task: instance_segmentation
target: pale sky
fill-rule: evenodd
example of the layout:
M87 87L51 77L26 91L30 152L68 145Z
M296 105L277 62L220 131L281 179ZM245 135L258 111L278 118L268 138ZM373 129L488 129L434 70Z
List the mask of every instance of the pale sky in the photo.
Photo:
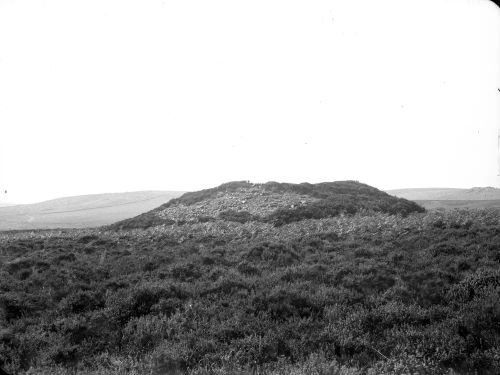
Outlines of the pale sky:
M500 12L492 2L481 0L369 0L365 1L267 0L0 0L0 202L26 203L71 195L142 190L198 190L234 180L298 182L314 182L354 179L382 189L413 187L466 187L499 185L497 139L500 117Z

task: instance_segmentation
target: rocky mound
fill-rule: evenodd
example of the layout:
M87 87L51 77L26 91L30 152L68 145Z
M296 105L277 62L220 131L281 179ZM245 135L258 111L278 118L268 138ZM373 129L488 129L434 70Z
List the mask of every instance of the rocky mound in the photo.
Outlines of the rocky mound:
M220 220L239 222L258 221L271 223L277 226L305 219L317 219L345 214L354 214L360 211L368 211L407 215L413 212L424 212L423 208L408 200L391 196L371 186L354 181L343 181L314 184L305 183L299 184L270 182L262 184L256 184L245 181L227 183L215 188L187 193L153 210L133 218L121 221L110 227L114 229L123 229L144 228L160 225L195 223Z

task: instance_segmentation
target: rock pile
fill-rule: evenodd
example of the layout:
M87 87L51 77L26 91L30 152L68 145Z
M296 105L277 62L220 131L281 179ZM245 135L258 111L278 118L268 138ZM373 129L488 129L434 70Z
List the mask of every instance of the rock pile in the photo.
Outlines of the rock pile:
M163 220L172 220L176 222L197 222L201 218L211 218L216 219L220 213L228 211L241 212L246 212L255 217L265 217L280 208L294 208L304 205L311 204L319 199L309 196L289 192L281 193L275 193L267 191L261 186L255 185L248 188L243 188L234 192L218 192L216 197L190 205L180 204L166 208L155 213Z

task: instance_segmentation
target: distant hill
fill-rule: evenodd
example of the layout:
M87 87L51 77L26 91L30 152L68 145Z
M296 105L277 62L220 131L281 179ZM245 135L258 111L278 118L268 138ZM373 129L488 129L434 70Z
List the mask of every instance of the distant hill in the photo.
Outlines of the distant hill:
M387 193L394 196L414 201L420 205L427 209L472 209L489 208L500 209L500 189L492 187L475 187L470 189L448 188L424 188L406 189L388 190Z
M447 210L450 209L496 209L500 210L500 199L498 200L416 200L414 201L428 210L443 209Z
M445 197L446 200L500 200L500 189L492 187L475 187L473 188L464 190L464 191L457 192L450 194Z
M150 210L182 194L182 192L170 191L142 191L134 192L97 194L67 197L31 204L0 207L0 230L37 229L70 228L85 228L106 225Z
M387 193L394 196L411 200L439 200L451 194L456 194L467 189L441 188L408 188L406 189L385 190Z
M448 188L424 188L406 189L388 190L387 193L401 198L412 200L453 200L457 201L478 200L500 200L500 189L492 187L475 187L470 189Z
M423 208L408 200L394 197L371 186L354 181L329 182L314 184L305 183L297 184L272 182L256 184L245 181L227 183L215 188L185 194L151 211L130 219L126 219L111 226L116 229L145 228L165 224L194 223L220 220L240 222L256 221L269 222L277 226L305 219L316 219L335 216L342 214L352 214L363 210L407 215L412 212L424 212Z
M17 205L18 204L4 203L0 203L0 208L3 207L9 207Z

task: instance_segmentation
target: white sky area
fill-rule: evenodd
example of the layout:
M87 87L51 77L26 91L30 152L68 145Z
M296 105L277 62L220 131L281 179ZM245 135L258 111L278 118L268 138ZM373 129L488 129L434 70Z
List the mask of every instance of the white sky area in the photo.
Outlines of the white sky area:
M365 1L257 0L147 0L0 0L0 202L28 203L69 195L142 190L197 190L236 180L295 182L315 182L354 179L382 189L413 187L455 187L498 186L498 130L500 119L500 11L493 3L481 0L369 0Z

